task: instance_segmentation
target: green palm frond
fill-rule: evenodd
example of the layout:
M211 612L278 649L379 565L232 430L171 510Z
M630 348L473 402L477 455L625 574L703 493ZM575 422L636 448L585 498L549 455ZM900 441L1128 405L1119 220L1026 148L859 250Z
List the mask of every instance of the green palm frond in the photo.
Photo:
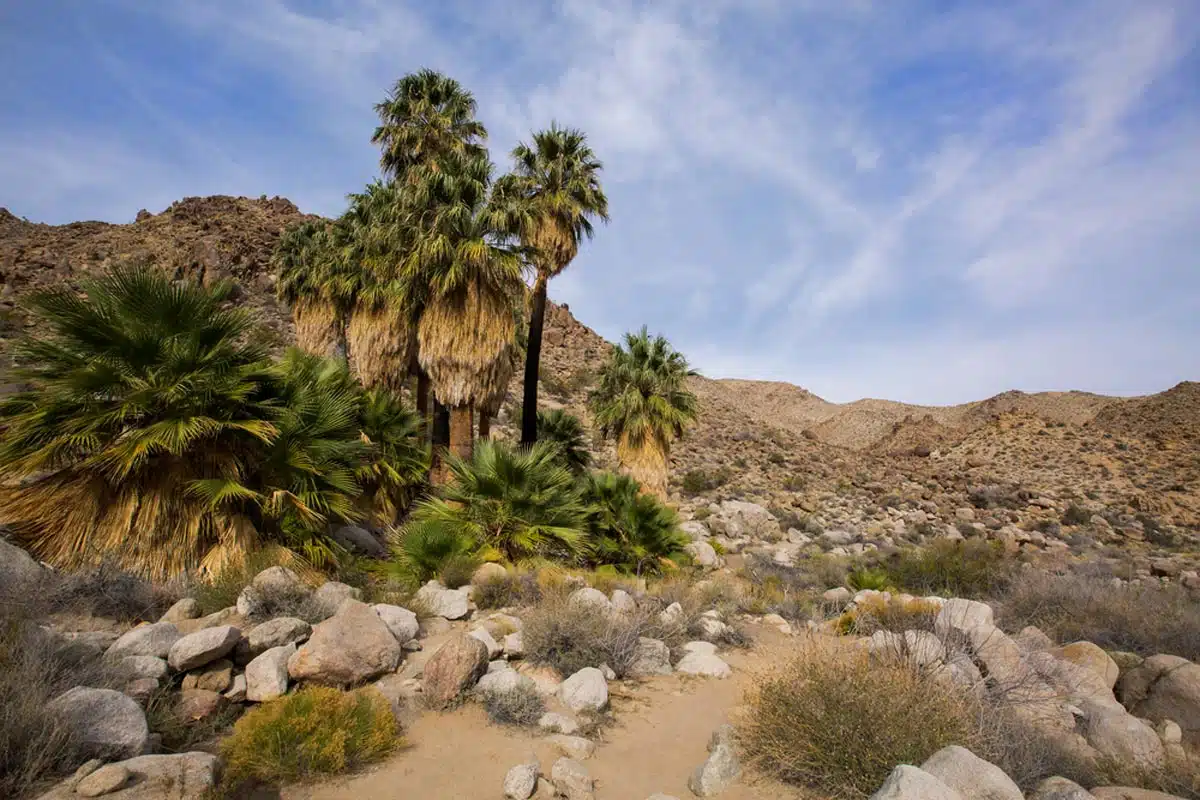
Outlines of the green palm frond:
M689 540L681 530L677 514L653 495L642 492L639 483L629 476L610 473L591 473L584 479L583 496L587 511L587 528L594 544L594 563L598 565L613 565L625 571L639 574L661 571L666 561L679 561Z
M557 447L561 463L574 474L581 474L589 468L592 460L588 445L588 439L585 428L579 418L560 408L547 411L538 411L538 440Z

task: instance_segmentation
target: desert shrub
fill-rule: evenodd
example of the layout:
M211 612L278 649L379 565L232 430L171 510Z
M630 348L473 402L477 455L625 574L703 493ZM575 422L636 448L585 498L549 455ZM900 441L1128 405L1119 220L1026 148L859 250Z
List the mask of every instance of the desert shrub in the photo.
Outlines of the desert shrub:
M524 617L522 635L527 661L550 666L566 677L586 667L597 667L605 663L620 677L626 675L635 657L639 637L667 639L667 633L653 616L645 614L605 615L586 605L571 603L561 594L543 600L541 604Z
M1064 512L1062 518L1062 523L1071 526L1077 526L1090 523L1092 513L1075 503L1071 503Z
M60 572L48 577L46 586L48 611L71 611L112 618L124 621L155 620L179 597L171 589L154 584L139 575L130 572L110 561L105 561L96 566L83 568L75 572Z
M760 677L745 698L745 709L736 723L739 741L750 763L780 780L811 789L834 798L859 798L869 795L879 787L896 764L919 764L946 744L972 744L976 711L969 696L904 664L872 662L867 654L849 643L811 639L802 644L794 660Z
M940 608L936 603L919 599L902 602L895 598L886 600L881 596L867 598L839 617L836 626L839 633L860 636L868 636L879 630L898 632L909 630L932 631Z
M1061 575L1037 571L1023 572L1001 596L998 606L999 624L1011 631L1034 624L1058 642L1088 640L1108 650L1128 650L1146 656L1159 653L1169 653L1193 660L1200 658L1200 601L1178 584L1114 585L1111 577L1084 571Z
M542 592L535 572L510 572L502 576L491 577L475 586L473 598L479 609L491 609L535 604L541 597Z
M583 498L591 550L589 559L596 565L610 565L621 571L638 575L672 569L687 560L684 549L690 540L680 529L678 515L656 496L642 491L638 481L627 475L606 472L588 474L583 481Z
M689 470L684 473L680 480L681 489L688 494L700 494L717 489L729 482L733 477L733 472L727 466L712 470L696 469Z
M252 781L274 784L322 774L334 774L357 768L385 756L400 744L396 722L388 702L377 690L366 688L347 693L333 688L313 686L253 708L235 724L232 734L221 743L220 749L226 763L223 782L230 786Z
M706 506L702 506L694 511L693 515L693 519L697 521L702 521L709 518L713 512Z
M456 589L469 584L474 573L483 562L477 557L470 555L454 555L443 561L440 568L439 575L442 584L451 589Z
M1008 559L999 543L978 539L959 542L942 539L922 548L916 548L903 551L886 564L888 575L896 585L913 592L975 598L988 596L1003 588L1014 573L1014 563Z
M851 570L846 579L846 583L850 589L857 591L867 590L884 591L893 591L895 588L887 571L877 567L859 566Z
M490 720L497 724L524 727L534 726L545 711L545 703L537 688L528 684L523 684L510 691L488 691L483 694L483 703Z

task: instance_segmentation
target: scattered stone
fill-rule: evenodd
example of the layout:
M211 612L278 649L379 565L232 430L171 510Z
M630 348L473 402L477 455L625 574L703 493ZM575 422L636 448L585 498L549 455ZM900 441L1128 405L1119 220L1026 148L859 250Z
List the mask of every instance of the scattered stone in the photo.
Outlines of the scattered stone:
M218 757L201 751L180 754L139 756L109 766L122 768L128 772L125 788L110 794L115 800L205 800L212 795L218 776ZM71 800L77 797L74 777L60 784L49 792L41 796L38 800Z
M964 800L959 793L947 786L942 781L918 768L910 765L900 765L893 769L880 789L869 800Z
M224 696L227 701L234 703L241 703L247 700L248 684L245 674L238 674L233 677L231 687L225 692Z
M1030 796L1028 800L1096 800L1092 794L1076 783L1065 778L1056 776L1045 779L1038 785Z
M565 705L574 712L596 712L604 709L608 703L608 692L607 681L599 669L587 666L564 680L559 690L559 695Z
M181 599L172 605L160 619L159 622L169 622L173 623L179 621L196 619L202 616L200 606L197 600L193 598L188 597Z
M246 667L245 676L246 689L244 695L249 702L264 702L282 696L287 692L289 684L289 662L297 651L295 644L288 644L267 650L255 657Z
M635 678L648 677L654 675L667 675L672 673L670 648L663 641L645 637L639 637L639 642L628 670L628 676Z
M185 721L197 721L205 719L213 715L224 707L225 700L221 693L202 689L182 689L176 710L176 714L179 719Z
M189 671L223 657L231 652L241 637L241 630L232 626L220 626L199 631L181 638L172 645L168 657L168 663L172 669L183 672Z
M575 720L562 714L554 712L546 712L538 719L538 726L543 730L554 733L558 733L568 735L573 735L579 732L579 725Z
M494 659L503 653L503 646L484 628L477 628L470 631L468 635L484 644L488 654L488 659Z
M711 569L715 569L721 566L722 561L711 544L706 541L693 541L685 546L685 550L692 558L697 565L703 567Z
M732 725L722 725L713 733L708 745L709 754L705 762L696 769L690 777L688 783L689 789L698 797L709 797L718 795L730 786L741 775L741 766L736 753Z
M448 620L455 620L467 617L470 613L469 589L465 588L454 590L448 589L435 580L431 580L419 589L415 597L416 601L422 604L433 615L442 617Z
M610 603L614 612L622 614L628 614L635 613L638 607L636 602L632 596L627 592L621 589L615 589L612 593L610 599Z
M280 617L262 623L251 629L246 637L249 644L249 655L253 658L270 649L292 644L299 645L308 639L312 633L312 626L303 620L292 617Z
M600 612L607 613L613 610L610 600L599 590L589 587L583 587L572 592L568 599L569 604L582 607L593 608Z
M938 779L944 784L959 793L964 800L1023 800L1024 796L1020 789L1003 770L960 746L951 745L943 748L935 753L920 766L922 770Z
M228 690L232 682L232 676L233 666L232 662L226 659L221 659L207 665L203 670L190 673L184 678L181 689L202 689L222 693Z
M430 707L436 709L443 709L455 702L463 692L475 685L487 669L488 655L486 646L476 638L461 634L446 642L425 665L423 673L423 692Z
M401 649L393 634L370 606L352 599L343 602L334 616L314 627L311 638L292 655L288 663L288 672L291 679L337 686L358 684L395 670L400 661Z
M728 678L732 673L731 667L716 654L716 646L708 642L689 642L682 647L686 654L674 665L677 672L721 679Z
M131 774L127 768L118 763L100 767L82 779L77 786L75 790L77 794L84 797L93 798L114 792L120 789L129 781Z
M527 800L532 797L537 786L540 766L539 762L535 759L527 763L516 766L510 769L506 775L503 786L504 796L507 800Z
M503 652L507 657L515 659L523 658L525 654L525 650L523 642L522 632L518 631L504 636L503 647Z
M51 701L46 709L58 717L72 731L83 758L126 758L142 753L150 735L144 711L134 700L115 690L75 687Z
M148 656L162 659L166 659L173 645L182 637L176 625L167 621L139 626L129 631L116 640L105 653L106 660L113 661L123 658L137 656Z
M659 614L659 620L664 625L671 626L683 624L685 614L681 604L677 602L673 602Z
M399 606L384 604L375 604L372 608L392 633L399 644L403 645L416 638L419 631L419 623L416 613Z
M334 616L345 600L361 600L362 590L337 581L327 581L316 590L313 595L313 605L326 617Z
M567 800L593 800L595 782L584 765L571 759L561 758L552 766L551 779L558 794Z
M579 761L586 761L594 754L596 747L594 742L584 737L555 734L547 737L547 741L552 744L566 757Z

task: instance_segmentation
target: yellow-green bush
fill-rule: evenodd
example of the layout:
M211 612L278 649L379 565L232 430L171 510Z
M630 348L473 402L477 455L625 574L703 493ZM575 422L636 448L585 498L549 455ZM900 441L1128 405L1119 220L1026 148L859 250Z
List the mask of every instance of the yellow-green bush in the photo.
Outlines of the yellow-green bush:
M396 722L388 702L378 691L368 688L348 692L326 687L310 687L252 709L235 724L232 734L220 746L226 762L224 781L231 786L252 780L270 784L297 780L316 774L334 774L355 768L383 757L400 744Z
M844 635L852 634L866 637L878 630L901 632L908 630L932 630L940 608L935 602L922 599L902 600L896 596L886 600L882 595L869 596L838 618L836 625L837 631Z
M1012 578L1016 562L1008 557L999 543L978 539L955 541L942 539L924 547L907 550L887 564L887 574L895 585L915 593L974 598L987 597L1006 586Z

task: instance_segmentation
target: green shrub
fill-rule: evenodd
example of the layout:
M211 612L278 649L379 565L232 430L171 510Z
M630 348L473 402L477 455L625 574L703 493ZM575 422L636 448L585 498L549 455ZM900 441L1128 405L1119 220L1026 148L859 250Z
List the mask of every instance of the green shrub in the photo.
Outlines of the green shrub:
M942 539L924 547L904 550L886 564L887 573L895 585L915 593L974 598L987 597L1002 589L1013 576L1015 564L1005 554L1001 544L980 539L954 541Z
M896 764L918 764L949 743L971 746L977 714L970 697L905 665L873 662L859 647L821 639L806 640L794 660L759 679L745 697L745 709L736 723L739 743L749 762L761 771L783 781L810 789L832 798L862 798L876 791Z
M694 469L686 471L681 479L680 484L683 491L688 494L701 494L719 488L729 482L734 477L731 469L727 467L722 467L714 470Z
M528 684L523 684L510 691L488 691L483 694L483 703L490 720L497 724L521 727L535 726L545 710L545 703L537 688Z
M613 473L591 473L583 480L583 498L586 510L586 524L591 546L591 562L597 565L610 565L628 573L639 574L660 572L686 560L685 549L690 540L680 529L677 514L655 496L641 491L638 482L630 476Z
M868 590L883 591L894 591L895 588L887 571L881 568L861 566L852 569L846 579L847 586L856 591Z
M1088 524L1093 513L1074 503L1071 503L1063 514L1062 519L1063 524L1071 526L1076 526Z
M385 566L387 573L402 584L413 588L441 574L444 567L452 561L471 558L478 545L467 533L457 526L438 524L425 524L411 521L400 531L392 551L393 560Z
M444 561L440 569L440 577L442 584L451 589L456 589L470 584L473 574L483 562L478 558L470 555L454 555Z
M257 706L244 715L235 725L232 734L220 744L221 753L225 760L223 783L232 786L254 781L272 784L299 780L316 775L341 773L380 759L400 745L396 722L388 701L376 690L368 688L347 692L332 688L313 686Z
M559 463L575 474L581 474L589 468L592 460L588 445L587 432L579 418L561 408L548 411L538 410L537 420L538 441L544 441L557 447Z

